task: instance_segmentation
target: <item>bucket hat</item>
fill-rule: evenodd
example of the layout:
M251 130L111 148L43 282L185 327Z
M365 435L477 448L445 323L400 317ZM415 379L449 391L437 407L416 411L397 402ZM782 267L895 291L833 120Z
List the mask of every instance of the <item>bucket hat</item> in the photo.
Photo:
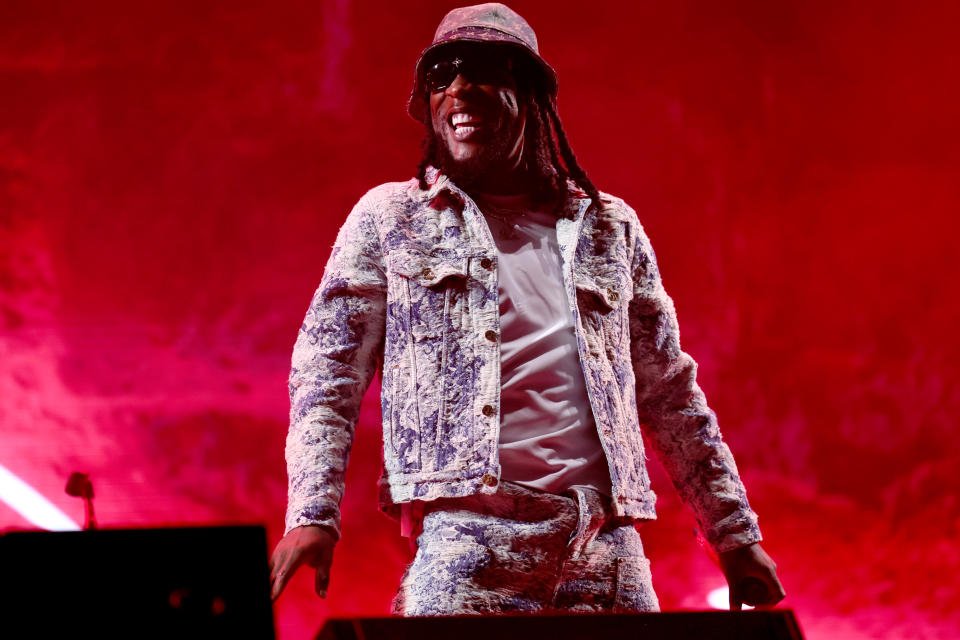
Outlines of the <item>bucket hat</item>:
M549 96L555 96L557 89L557 75L553 68L540 56L535 32L521 16L502 3L485 3L454 9L447 13L436 30L432 43L422 51L416 63L413 89L407 103L408 114L417 121L423 121L425 108L424 94L422 90L424 60L435 49L454 42L469 42L490 43L514 48L526 54L539 70Z

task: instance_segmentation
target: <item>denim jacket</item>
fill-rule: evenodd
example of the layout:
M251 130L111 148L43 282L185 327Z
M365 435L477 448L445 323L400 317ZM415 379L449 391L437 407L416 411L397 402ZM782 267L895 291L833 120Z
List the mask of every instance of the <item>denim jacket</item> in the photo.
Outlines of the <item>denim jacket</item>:
M379 489L381 510L397 518L401 502L496 493L501 471L498 459L500 364L497 250L485 220L471 197L431 167L428 190L420 189L416 180L379 185L360 198L340 230L322 278L295 342L289 384L291 411L286 447L289 484L286 530L313 523L328 527L338 538L344 475L364 392L380 369L383 451ZM655 519L655 495L650 488L643 437L644 433L685 501L692 507L707 541L719 552L760 540L760 533L733 460L696 380L696 362L681 350L674 304L663 288L652 247L634 211L620 199L602 193L600 207L590 207L587 196L570 185L566 216L558 217L557 228L565 286L575 324L580 360L599 437L609 466L615 515L639 521Z

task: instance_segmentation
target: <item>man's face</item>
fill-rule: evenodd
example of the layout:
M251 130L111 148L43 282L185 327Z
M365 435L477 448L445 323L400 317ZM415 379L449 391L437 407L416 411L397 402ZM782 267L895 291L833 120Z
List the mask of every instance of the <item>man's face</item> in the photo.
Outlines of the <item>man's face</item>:
M455 43L439 49L426 61L425 83L428 94L432 127L438 142L441 169L459 183L468 185L482 175L508 173L521 165L523 154L523 134L527 109L518 98L518 87L514 71L515 61L505 48L477 43Z

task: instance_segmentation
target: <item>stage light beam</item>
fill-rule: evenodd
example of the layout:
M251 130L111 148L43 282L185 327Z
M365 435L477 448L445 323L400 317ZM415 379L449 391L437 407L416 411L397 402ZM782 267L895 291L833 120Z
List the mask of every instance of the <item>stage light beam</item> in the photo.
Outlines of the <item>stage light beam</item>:
M0 465L0 499L32 524L40 528L52 531L71 531L80 530L80 526L50 501L32 487L2 465Z
M725 586L710 591L707 597L707 602L711 608L722 610L729 610L729 588ZM748 610L753 609L753 607L743 603L743 610Z

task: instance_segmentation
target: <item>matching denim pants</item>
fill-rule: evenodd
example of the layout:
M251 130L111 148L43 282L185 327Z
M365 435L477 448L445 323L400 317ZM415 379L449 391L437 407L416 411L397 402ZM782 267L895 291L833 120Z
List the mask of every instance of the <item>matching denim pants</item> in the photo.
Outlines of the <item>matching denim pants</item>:
M602 612L659 611L659 606L651 581L649 563L644 555L641 539L632 523L614 517L609 498L590 488L575 486L563 495L549 494L504 481L495 495L438 500L424 503L411 537L418 546L413 562L407 567L392 608L394 614L406 616L473 615L519 612Z

